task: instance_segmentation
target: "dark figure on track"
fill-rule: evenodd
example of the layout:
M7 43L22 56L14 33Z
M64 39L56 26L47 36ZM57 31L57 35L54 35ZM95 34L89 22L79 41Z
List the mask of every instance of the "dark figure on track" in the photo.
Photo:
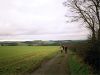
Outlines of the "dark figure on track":
M61 48L61 54L63 52L67 53L67 49L68 47L63 45L61 46L62 50Z
M64 50L66 54L67 52L68 47L66 46L64 46Z

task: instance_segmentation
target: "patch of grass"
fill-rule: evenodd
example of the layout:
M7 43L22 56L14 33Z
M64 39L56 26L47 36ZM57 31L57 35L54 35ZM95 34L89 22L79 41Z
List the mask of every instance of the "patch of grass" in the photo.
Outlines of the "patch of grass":
M58 50L58 46L1 46L0 49L0 75L20 75L24 74L29 73L32 71L33 71L40 66L42 62L48 60L53 57L53 56L57 54Z
M82 62L81 60L81 64L78 58L76 57L78 56L72 53L70 54L68 54L68 62L70 70L71 75L90 75L89 72L88 66L86 64L82 63Z

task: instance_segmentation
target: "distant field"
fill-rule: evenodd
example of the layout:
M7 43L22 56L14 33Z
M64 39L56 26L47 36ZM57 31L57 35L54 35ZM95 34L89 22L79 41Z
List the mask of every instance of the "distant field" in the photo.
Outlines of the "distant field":
M41 62L45 60L45 61L49 59L55 55L56 53L57 55L58 50L58 46L1 46L0 49L0 75L14 75L18 74L18 75L31 72L32 71L36 69L41 63Z

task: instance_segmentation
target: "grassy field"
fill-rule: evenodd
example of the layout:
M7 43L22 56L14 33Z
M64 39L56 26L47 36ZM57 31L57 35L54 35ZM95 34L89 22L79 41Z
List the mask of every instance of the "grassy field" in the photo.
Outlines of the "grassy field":
M1 46L0 49L0 75L18 75L28 73L33 71L41 65L41 62L46 61L51 58L55 55L56 55L58 51L58 47L56 46Z

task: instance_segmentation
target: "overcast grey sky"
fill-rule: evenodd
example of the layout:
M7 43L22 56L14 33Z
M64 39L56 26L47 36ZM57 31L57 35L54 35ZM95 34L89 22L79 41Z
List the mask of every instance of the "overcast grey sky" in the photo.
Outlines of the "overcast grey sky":
M0 40L2 41L25 40L71 40L86 39L88 33L86 29L79 25L79 23L66 23L66 19L70 19L64 16L67 12L67 14L71 13L67 10L67 7L65 8L62 3L65 1L63 0L0 0Z

